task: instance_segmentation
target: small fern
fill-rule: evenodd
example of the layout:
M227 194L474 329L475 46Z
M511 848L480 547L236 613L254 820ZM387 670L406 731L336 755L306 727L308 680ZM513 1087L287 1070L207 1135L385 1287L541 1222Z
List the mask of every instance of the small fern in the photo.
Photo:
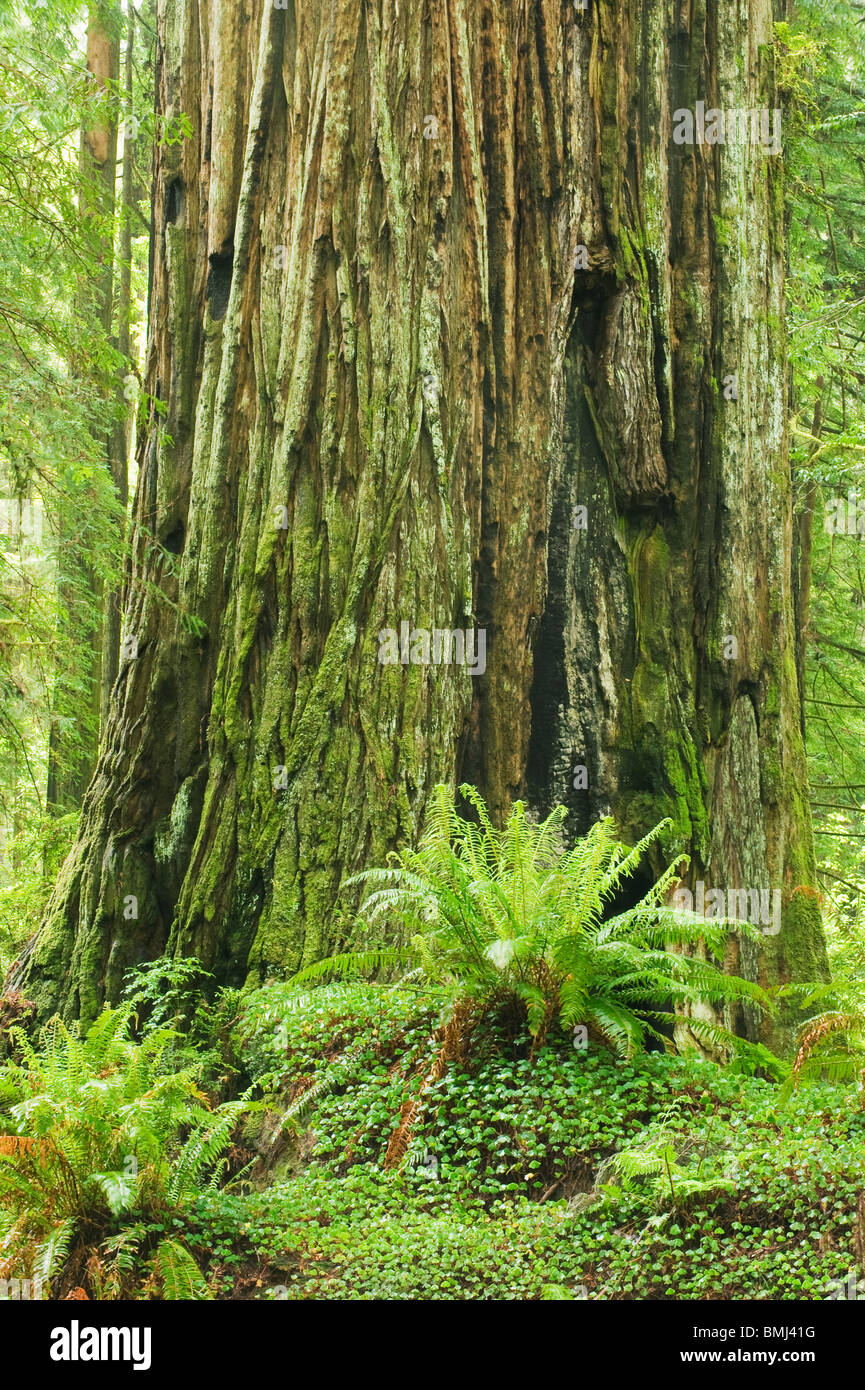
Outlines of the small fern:
M673 1102L654 1126L650 1126L633 1145L620 1149L601 1165L595 1180L594 1194L616 1202L623 1193L632 1193L644 1189L650 1193L655 1207L673 1209L686 1205L694 1199L735 1192L736 1183L720 1171L703 1171L705 1154L699 1155L696 1168L682 1161L695 1156L695 1149L686 1132L687 1118L681 1113L679 1102ZM608 1180L611 1175L617 1177L620 1185Z
M165 1238L159 1244L151 1261L151 1269L161 1288L163 1299L171 1301L204 1301L212 1298L205 1279L192 1255L177 1239Z
M821 1010L804 1021L800 1027L797 1051L788 1081L782 1092L786 1095L801 1084L822 1081L833 1083L858 1082L865 1106L865 982L856 977L838 979L830 983L792 983L779 987L776 991L779 997L789 998L806 1009L821 1004Z

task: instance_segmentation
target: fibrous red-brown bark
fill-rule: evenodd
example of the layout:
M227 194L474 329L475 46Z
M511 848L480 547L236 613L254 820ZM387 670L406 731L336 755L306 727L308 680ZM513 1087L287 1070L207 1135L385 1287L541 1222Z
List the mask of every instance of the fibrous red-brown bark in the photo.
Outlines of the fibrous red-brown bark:
M516 794L569 803L574 831L609 809L631 835L670 814L669 851L690 850L695 872L714 884L782 887L785 928L739 968L780 978L824 969L819 920L796 889L813 875L795 665L790 576L790 483L786 452L781 164L759 147L675 146L670 137L674 110L706 105L773 108L771 0L733 8L705 0L590 0L586 11L552 0L317 1L280 10L259 0L162 0L158 110L191 117L193 136L158 152L149 391L169 407L142 444L126 622L139 654L121 665L103 755L86 801L80 836L24 969L41 1004L87 1015L118 990L125 967L168 949L196 953L224 979L290 971L352 935L351 921L333 910L342 878L416 835L434 782L469 776L500 813ZM379 631L411 627L487 630L487 670L378 663Z

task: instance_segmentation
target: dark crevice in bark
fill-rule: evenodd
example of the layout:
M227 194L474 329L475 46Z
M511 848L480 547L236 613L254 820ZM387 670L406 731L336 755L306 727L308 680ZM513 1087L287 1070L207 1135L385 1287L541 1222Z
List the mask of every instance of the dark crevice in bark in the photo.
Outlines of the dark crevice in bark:
M486 629L487 653L487 670L491 664L491 653L494 642L493 617L496 606L496 557L498 542L498 522L490 519L489 493L495 486L486 465L488 458L494 457L496 418L489 373L485 371L483 382L483 437L484 467L481 483L481 519L479 552L474 574L475 608L478 629ZM484 743L484 732L488 721L495 717L489 707L489 683L486 675L474 680L471 714L462 734L456 765L458 781L468 781L481 787L486 786Z
M531 733L527 771L527 784L533 799L544 805L550 800L550 781L558 736L560 711L566 707L568 697L565 667L564 632L569 596L567 592L570 514L568 483L564 480L558 490L551 513L548 552L548 584L547 599L534 644L533 659L534 674L530 698L531 712Z
M165 196L165 220L167 224L175 225L182 221L185 205L185 199L182 179L176 176L168 184Z
M165 535L161 541L163 548L170 553L174 555L178 555L182 553L185 535L185 529L182 522L178 521L176 525Z
M576 706L596 661L597 629L590 633L592 547L603 548L610 543L596 498L608 492L607 471L599 449L585 391L585 361L595 340L600 319L603 277L596 277L594 299L590 299L582 286L583 307L577 318L568 349L564 447L561 474L552 500L547 565L547 599L534 644L532 684L530 698L531 726L526 773L527 793L540 814L547 814L559 801L569 808L564 827L569 838L583 835L605 809L601 783L602 753L599 743L600 712L589 704ZM575 507L588 507L588 531L574 528ZM579 768L585 768L587 785L583 787Z
M219 321L224 317L228 307L232 279L233 257L233 250L224 253L211 255L209 259L209 268L206 291L206 296L212 320Z
M641 901L654 885L655 877L646 863L640 863L636 868L633 874L622 882L606 902L602 916L603 921L608 921L620 914L633 908Z

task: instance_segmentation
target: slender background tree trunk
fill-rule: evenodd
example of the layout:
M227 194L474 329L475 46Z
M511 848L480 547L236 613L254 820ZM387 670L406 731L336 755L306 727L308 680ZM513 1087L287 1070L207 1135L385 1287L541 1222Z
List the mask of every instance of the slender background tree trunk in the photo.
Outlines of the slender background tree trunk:
M119 990L126 967L166 950L198 954L221 978L242 982L292 970L353 937L351 918L333 911L342 879L418 833L434 782L468 776L500 815L522 793L540 808L565 799L574 832L609 810L632 836L670 815L667 851L693 854L689 883L782 890L783 931L730 965L770 980L823 974L826 960L811 886L814 869L800 722L791 575L791 487L786 438L781 161L758 146L675 145L672 113L695 106L774 109L771 0L735 7L704 0L590 0L584 12L560 0L288 1L284 10L258 0L161 0L158 112L191 116L193 137L158 151L152 316L146 389L169 406L141 443L127 621L139 654L121 664L99 767L43 929L18 971L42 1009L87 1016ZM379 663L379 632L405 621L415 628L486 629L486 668Z
M102 582L82 557L86 550L79 537L59 537L58 547L61 599L67 621L87 656L75 678L82 681L79 726L74 736L69 723L59 717L56 698L50 736L47 805L58 813L78 808L95 769L99 735L103 639L101 615L103 603ZM107 340L111 334L113 307L114 249L113 229L117 151L117 124L104 110L99 110L81 132L80 147L81 189L78 206L82 220L91 226L98 252L99 270L94 283L81 285L81 304L101 326ZM118 14L110 3L93 5L88 14L86 63L92 89L100 98L117 79L119 70L120 32ZM58 693L68 700L69 692L59 688L69 678L66 672L57 676ZM106 460L110 463L110 440L105 440Z
M132 225L134 188L133 145L137 135L133 111L133 62L135 47L135 16L131 4L126 5L126 37L124 57L124 84L125 112L121 183L119 241L118 249L119 277L116 311L117 319L116 347L124 365L117 387L117 415L109 442L108 461L118 501L123 510L124 520L121 524L124 532L129 486L129 453L134 394L126 390L130 363L130 317L132 305ZM100 727L107 721L111 692L118 672L121 634L121 593L119 588L106 593L102 633L100 708Z

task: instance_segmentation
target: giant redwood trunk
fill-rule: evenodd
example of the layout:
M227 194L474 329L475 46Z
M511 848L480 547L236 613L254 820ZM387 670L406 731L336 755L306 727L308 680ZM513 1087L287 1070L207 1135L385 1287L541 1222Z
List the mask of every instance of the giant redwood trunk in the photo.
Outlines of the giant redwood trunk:
M42 1008L85 1017L118 993L125 968L167 950L198 955L221 979L242 982L291 971L352 938L351 895L337 898L342 879L418 835L433 784L468 777L500 815L515 796L570 805L572 833L609 810L629 837L670 815L666 850L691 852L690 882L782 890L783 930L733 966L770 980L821 975L825 962L813 877L791 596L791 493L785 418L782 161L759 143L676 144L673 115L683 107L774 109L771 0L586 0L347 0L161 0L158 112L191 119L193 135L157 152L148 393L168 403L142 442L123 656L98 769L86 798L79 838L18 977ZM486 666L380 662L381 630L485 629Z

